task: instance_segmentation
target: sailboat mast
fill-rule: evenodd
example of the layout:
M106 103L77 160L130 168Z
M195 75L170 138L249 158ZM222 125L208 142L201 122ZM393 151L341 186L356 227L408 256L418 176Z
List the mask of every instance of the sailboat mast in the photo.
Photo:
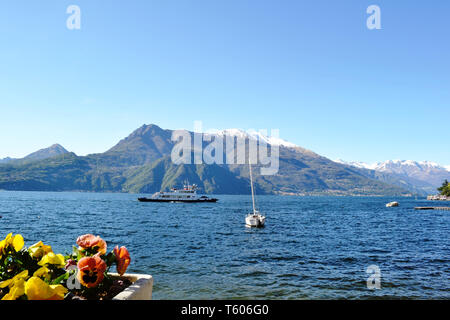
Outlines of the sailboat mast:
M253 189L252 169L250 161L250 158L249 161L249 171L250 175L251 189L252 197L253 211L254 215L256 213L255 206L254 187Z

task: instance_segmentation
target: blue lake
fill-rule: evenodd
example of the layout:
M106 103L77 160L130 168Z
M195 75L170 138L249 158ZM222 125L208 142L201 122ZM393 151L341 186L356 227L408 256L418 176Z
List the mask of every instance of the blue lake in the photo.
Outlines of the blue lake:
M431 205L427 200L410 198L345 197L301 197L257 196L257 205L267 216L266 229L253 230L245 227L244 219L251 206L251 196L218 196L219 203L203 204L140 203L136 200L139 195L121 194L14 192L0 192L0 234L2 238L9 232L22 233L28 246L40 240L52 246L55 252L68 253L79 235L89 233L100 235L108 242L109 250L116 245L124 245L130 250L132 261L128 272L153 274L155 280L153 299L358 299L391 298L450 299L450 211L415 211L413 207ZM366 270L369 265L377 265L381 271L381 290L369 290L366 283L368 276ZM400 202L399 208L386 208L385 203L396 200Z

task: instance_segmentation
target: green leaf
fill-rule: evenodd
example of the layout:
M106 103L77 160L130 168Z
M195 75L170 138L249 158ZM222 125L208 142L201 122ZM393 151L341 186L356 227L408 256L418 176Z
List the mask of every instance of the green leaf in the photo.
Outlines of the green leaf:
M62 284L60 283L64 280L67 280L69 277L69 272L67 272L62 275L56 278L55 280L51 281L51 284L53 285Z

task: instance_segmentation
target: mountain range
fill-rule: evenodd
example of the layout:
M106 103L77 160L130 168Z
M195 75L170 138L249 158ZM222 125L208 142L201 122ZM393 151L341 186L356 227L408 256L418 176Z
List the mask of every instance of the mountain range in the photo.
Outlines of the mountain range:
M80 156L68 151L59 145L40 150L22 159L4 159L0 163L0 189L10 190L58 191L118 192L151 193L182 185L185 180L198 185L205 193L226 194L246 194L250 193L248 165L234 164L174 164L170 158L175 142L171 140L173 131L151 124L140 127L110 149L103 153ZM242 136L248 141L257 140L258 146L261 141L280 147L279 170L277 174L268 176L260 175L257 169L254 174L256 193L263 194L306 195L406 195L422 190L413 186L414 178L406 183L399 182L396 174L333 161L308 150L283 140L259 135L253 135L238 129L230 129L209 134L215 136ZM203 148L209 143L203 142ZM192 138L195 133L189 132Z
M61 155L67 153L69 153L65 148L58 144L55 144L47 148L41 149L26 156L24 158L18 159L7 157L3 159L0 159L0 164L12 163L16 163L17 164L19 162L23 163L28 161L32 161L41 160Z
M401 186L412 191L423 195L436 193L436 189L441 186L443 181L450 178L450 166L445 166L429 161L397 160L390 160L370 164L362 162L347 162L340 159L335 162L342 164L352 166L357 168L371 170L376 178L386 182L390 182L396 185Z

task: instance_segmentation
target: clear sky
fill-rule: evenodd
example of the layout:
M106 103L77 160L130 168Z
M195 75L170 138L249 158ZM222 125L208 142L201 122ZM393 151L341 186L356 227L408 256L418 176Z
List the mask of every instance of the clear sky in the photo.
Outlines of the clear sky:
M449 121L450 117L450 1L396 0L383 1L347 0L338 1L264 0L110 0L42 0L38 1L2 0L0 7L0 157L20 157L57 142L80 155L104 152L141 125L153 123L169 129L193 129L194 120L201 120L206 128L279 129L281 137L330 158L371 162L392 159L428 160L450 165ZM375 3L381 7L381 30L370 30L366 27L367 7ZM81 8L81 30L66 29L67 7L74 4Z

